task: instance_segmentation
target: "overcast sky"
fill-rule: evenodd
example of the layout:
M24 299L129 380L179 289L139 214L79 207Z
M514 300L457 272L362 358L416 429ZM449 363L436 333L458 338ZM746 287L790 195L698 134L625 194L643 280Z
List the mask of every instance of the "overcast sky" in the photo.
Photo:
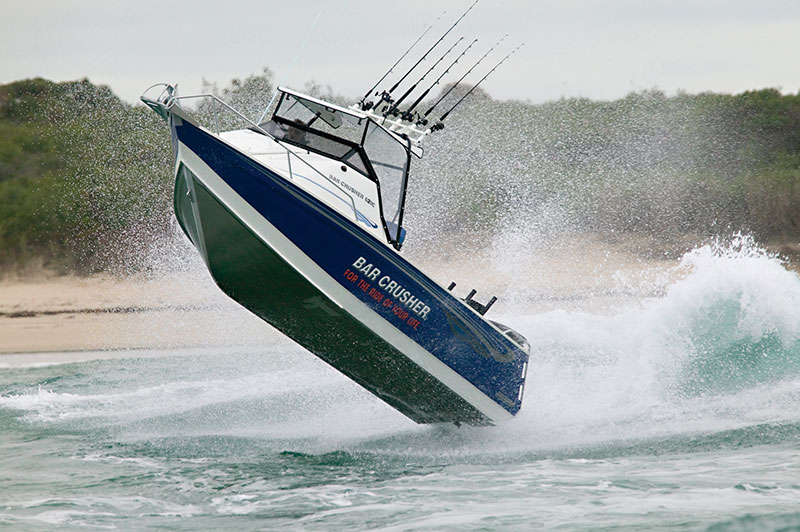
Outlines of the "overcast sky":
M309 79L332 87L335 92L356 98L368 89L443 10L447 12L410 56L419 57L474 0L409 0L388 2L372 0L196 0L192 2L153 0L0 0L0 83L38 76L60 81L88 77L92 82L107 84L124 99L134 102L145 87L158 82L179 82L183 95L199 91L202 78L224 85L233 77L245 77L269 66L286 85L301 89ZM456 78L506 32L510 38L473 72L475 82L520 41L526 45L487 80L483 86L494 98L540 101L576 96L612 100L635 90L658 88L670 94L682 89L691 93L711 91L732 93L773 86L788 94L800 92L800 0L539 0L481 0L442 45L461 37L480 40L446 80ZM288 70L323 3L322 17L292 71ZM428 65L446 50L444 46L432 53ZM436 79L434 72L423 85Z

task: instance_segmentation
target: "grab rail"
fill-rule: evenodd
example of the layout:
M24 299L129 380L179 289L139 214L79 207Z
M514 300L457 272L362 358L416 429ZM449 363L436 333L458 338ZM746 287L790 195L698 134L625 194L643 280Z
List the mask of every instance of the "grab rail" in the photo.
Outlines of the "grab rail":
M295 157L343 193L350 201L355 223L359 223L358 213L353 196L331 179L271 134L215 95L211 94L202 94L183 96L174 96L174 88L164 83L165 87L159 95L156 101L168 109L179 100L210 98L212 101L215 135L220 137L220 130L217 104L221 104L223 108L233 113L252 127L275 141L287 154L288 169L290 179L294 180L291 162L291 156ZM163 84L156 84L147 89L142 96L142 101L154 101L144 96L150 89Z

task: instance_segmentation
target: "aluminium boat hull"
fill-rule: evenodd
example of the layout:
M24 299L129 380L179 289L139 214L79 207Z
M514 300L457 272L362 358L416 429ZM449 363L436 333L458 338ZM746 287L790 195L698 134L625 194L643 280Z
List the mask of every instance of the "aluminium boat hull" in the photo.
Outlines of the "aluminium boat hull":
M484 425L511 418L520 408L528 354L473 310L430 279L394 251L290 181L194 123L177 105L168 113L176 158L175 213L184 231L201 254L217 285L237 302L413 420L420 423L450 422Z

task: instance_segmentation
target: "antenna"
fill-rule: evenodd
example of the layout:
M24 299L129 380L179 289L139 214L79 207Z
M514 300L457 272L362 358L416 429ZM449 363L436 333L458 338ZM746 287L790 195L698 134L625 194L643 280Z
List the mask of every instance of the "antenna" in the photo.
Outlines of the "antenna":
M443 11L441 15L430 25L424 31L419 37L402 55L390 68L378 81L372 88L370 88L360 101L362 109L368 109L372 106L364 102L370 95L384 80L394 69L432 28L447 11Z
M380 101L374 105L378 105L383 101L392 103L391 94L421 62L425 60L429 53L441 43L446 37L480 0L476 0L473 3L427 51L388 91L383 91L380 95Z
M422 77L403 94L384 114L392 114L396 116L398 107L405 99L409 94L415 90L419 83L423 81L426 76L435 69L442 60L464 39L461 37L436 61L433 66L424 73Z
M325 0L325 1L320 8L314 21L310 28L308 33L297 52L289 68L284 76L283 81L275 87L275 91L270 101L258 120L256 124L260 124L263 120L276 97L278 93L277 88L283 85L298 59L314 29L321 15L329 0Z
M447 91L441 96L439 100L426 111L423 116L427 117L433 110L437 106L472 72L472 70L476 67L509 35L505 34L502 38L483 55L461 78ZM423 118L419 123L421 125L426 125L428 121Z
M443 115L440 118L438 123L431 129L440 129L444 127L443 122L449 114L471 94L483 81L507 59L520 48L525 45L521 43L498 63L475 85L454 105Z
M411 114L416 107L441 80L450 70L467 52L478 40L476 37L462 52L447 68L426 91L423 92L417 99L402 115L402 119L411 121L412 117Z

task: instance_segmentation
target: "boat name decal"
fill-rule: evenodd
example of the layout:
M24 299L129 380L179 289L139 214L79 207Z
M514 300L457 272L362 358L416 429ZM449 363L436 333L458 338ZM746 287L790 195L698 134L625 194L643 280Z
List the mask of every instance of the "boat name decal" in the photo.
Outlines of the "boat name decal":
M355 195L372 207L375 207L375 203L372 199L368 197L363 193L345 181L340 179L332 174L328 174L329 179L340 186L344 189Z
M398 318L416 330L422 319L426 320L430 311L430 307L388 275L381 275L381 270L367 261L364 257L360 257L352 263L353 270L348 268L344 273L344 277L373 299L383 307L391 312Z

